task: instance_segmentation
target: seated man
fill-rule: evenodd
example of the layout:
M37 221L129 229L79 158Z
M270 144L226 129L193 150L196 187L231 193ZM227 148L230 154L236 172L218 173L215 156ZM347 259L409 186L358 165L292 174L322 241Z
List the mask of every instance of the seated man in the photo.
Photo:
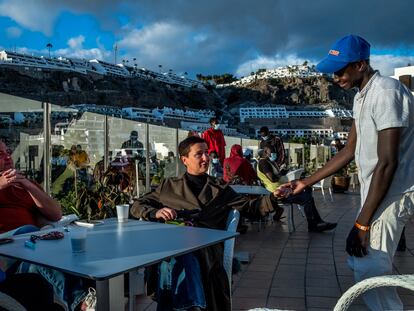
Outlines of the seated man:
M185 139L179 145L180 158L186 167L186 173L180 176L163 180L160 186L153 192L145 195L134 203L131 209L131 215L136 218L141 218L152 221L167 221L175 219L178 213L199 210L195 223L196 226L224 230L230 209L238 209L245 217L257 217L263 216L277 208L277 201L273 194L252 199L237 194L230 186L220 184L219 180L207 174L209 163L208 146L204 139L193 136ZM172 280L165 277L165 270L160 269L158 289L158 310L172 310L172 308L189 309L193 307L211 310L230 310L230 290L227 275L223 267L223 244L218 244L200 250L191 254L174 258L176 262L172 272ZM169 279L172 298L168 299L160 294L161 280ZM185 271L189 272L184 279L180 278L183 274L174 272L179 267L185 266ZM166 306L168 300L173 302ZM189 289L181 292L183 288ZM174 303L179 301L179 305Z
M286 196L282 200L283 203L292 203L304 206L304 210L308 223L308 232L321 232L334 229L337 224L333 223L324 222L317 211L313 197L311 188L305 189L302 193L289 196L289 193L282 195L283 191L278 189L282 182L287 182L286 177L280 175L278 166L272 157L272 151L268 146L264 147L262 155L258 165L258 176L267 190L271 192L281 192L281 196ZM291 190L286 188L284 190Z

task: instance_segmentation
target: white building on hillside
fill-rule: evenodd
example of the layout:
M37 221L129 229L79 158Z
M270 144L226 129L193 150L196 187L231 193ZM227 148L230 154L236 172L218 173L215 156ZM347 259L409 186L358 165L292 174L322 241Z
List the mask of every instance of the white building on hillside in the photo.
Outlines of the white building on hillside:
M202 123L194 122L182 121L181 124L181 129L191 131L195 131L199 133L202 133L211 127L212 126L208 123ZM229 136L233 136L238 137L247 138L247 136L240 133L234 128L230 128L225 124L220 124L220 129L223 133L224 135Z
M246 119L276 119L299 118L328 118L328 117L344 119L348 119L352 118L352 110L347 110L343 109L335 108L324 110L287 110L285 106L261 107L256 107L253 106L249 107L240 108L239 113L241 123L246 122Z
M326 129L314 129L309 128L305 129L269 129L270 134L276 134L280 136L297 137L303 137L307 138L312 137L329 138L333 138L334 136L334 132L332 128ZM257 128L256 133L258 136L259 132L258 134L259 128L258 130Z
M100 74L105 75L120 77L126 77L130 76L129 72L124 67L122 64L113 64L99 60L95 59L91 60L90 59L90 63L93 71Z
M216 87L238 86L242 86L248 84L257 80L267 79L286 78L296 77L301 78L306 78L322 76L322 74L316 71L314 67L311 67L307 65L294 65L290 66L280 67L273 69L268 69L258 72L252 74L246 77L244 77L238 80L228 84L220 84Z
M390 77L399 80L409 87L413 94L414 94L414 66L408 66L404 67L394 68L394 75Z

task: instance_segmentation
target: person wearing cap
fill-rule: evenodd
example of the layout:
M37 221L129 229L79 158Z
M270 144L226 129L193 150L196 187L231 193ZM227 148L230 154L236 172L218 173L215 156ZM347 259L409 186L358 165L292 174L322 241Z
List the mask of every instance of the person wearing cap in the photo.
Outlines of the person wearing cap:
M213 117L214 118L211 118L209 122L211 126L210 128L203 133L202 137L207 143L208 147L208 151L209 155L212 151L215 151L218 155L220 163L222 166L224 164L225 154L225 148L226 144L223 132L220 130L220 126L219 122L217 118Z
M358 91L354 98L353 115L354 119L347 143L326 165L311 176L284 186L293 188L293 193L298 193L322 179L331 175L349 163L355 156L361 188L361 206L347 239L346 250L350 256L348 262L354 273L354 277L357 282L370 277L383 275L392 273L392 262L404 225L414 213L414 128L414 98L410 91L400 82L391 78L382 76L370 66L370 44L360 36L350 35L338 40L329 51L327 57L316 66L319 71L333 75L334 82L347 91L355 87ZM394 287L384 287L368 291L363 297L365 302L371 310L403 310L403 305Z

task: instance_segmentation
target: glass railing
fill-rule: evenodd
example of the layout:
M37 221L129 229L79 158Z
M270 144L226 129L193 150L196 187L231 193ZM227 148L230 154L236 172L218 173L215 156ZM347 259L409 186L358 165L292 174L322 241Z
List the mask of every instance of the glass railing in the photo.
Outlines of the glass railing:
M73 212L92 218L96 213L107 215L111 211L105 212L105 201L126 202L153 189L159 184L163 178L177 176L186 171L178 156L178 143L190 135L189 131L88 112L80 112L74 109L51 105L5 94L0 94L0 139L5 142L12 152L12 157L16 167L29 178L35 180L60 201L66 213ZM329 146L306 146L302 144L285 143L287 166L291 168L321 167L331 156ZM253 157L257 158L258 140L226 136L226 157L230 154L231 147L235 144L241 145L244 150L248 149L252 150ZM104 197L102 191L113 192L112 197ZM97 211L89 211L92 204Z

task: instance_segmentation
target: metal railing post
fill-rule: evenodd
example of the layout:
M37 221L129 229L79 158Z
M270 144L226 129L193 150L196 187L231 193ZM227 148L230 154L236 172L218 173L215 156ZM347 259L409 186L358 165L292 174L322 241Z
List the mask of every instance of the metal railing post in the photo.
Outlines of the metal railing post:
M149 150L150 146L149 139L149 124L147 123L145 123L146 127L146 148L145 146L146 152L146 192L150 192L151 190L150 169L150 157L149 159L150 154Z
M104 120L104 171L106 171L109 165L109 130L108 121L108 117L109 116L105 115Z
M43 123L44 147L43 164L44 168L43 173L43 185L44 191L50 195L51 192L50 187L51 165L50 159L51 151L51 104L43 102Z

